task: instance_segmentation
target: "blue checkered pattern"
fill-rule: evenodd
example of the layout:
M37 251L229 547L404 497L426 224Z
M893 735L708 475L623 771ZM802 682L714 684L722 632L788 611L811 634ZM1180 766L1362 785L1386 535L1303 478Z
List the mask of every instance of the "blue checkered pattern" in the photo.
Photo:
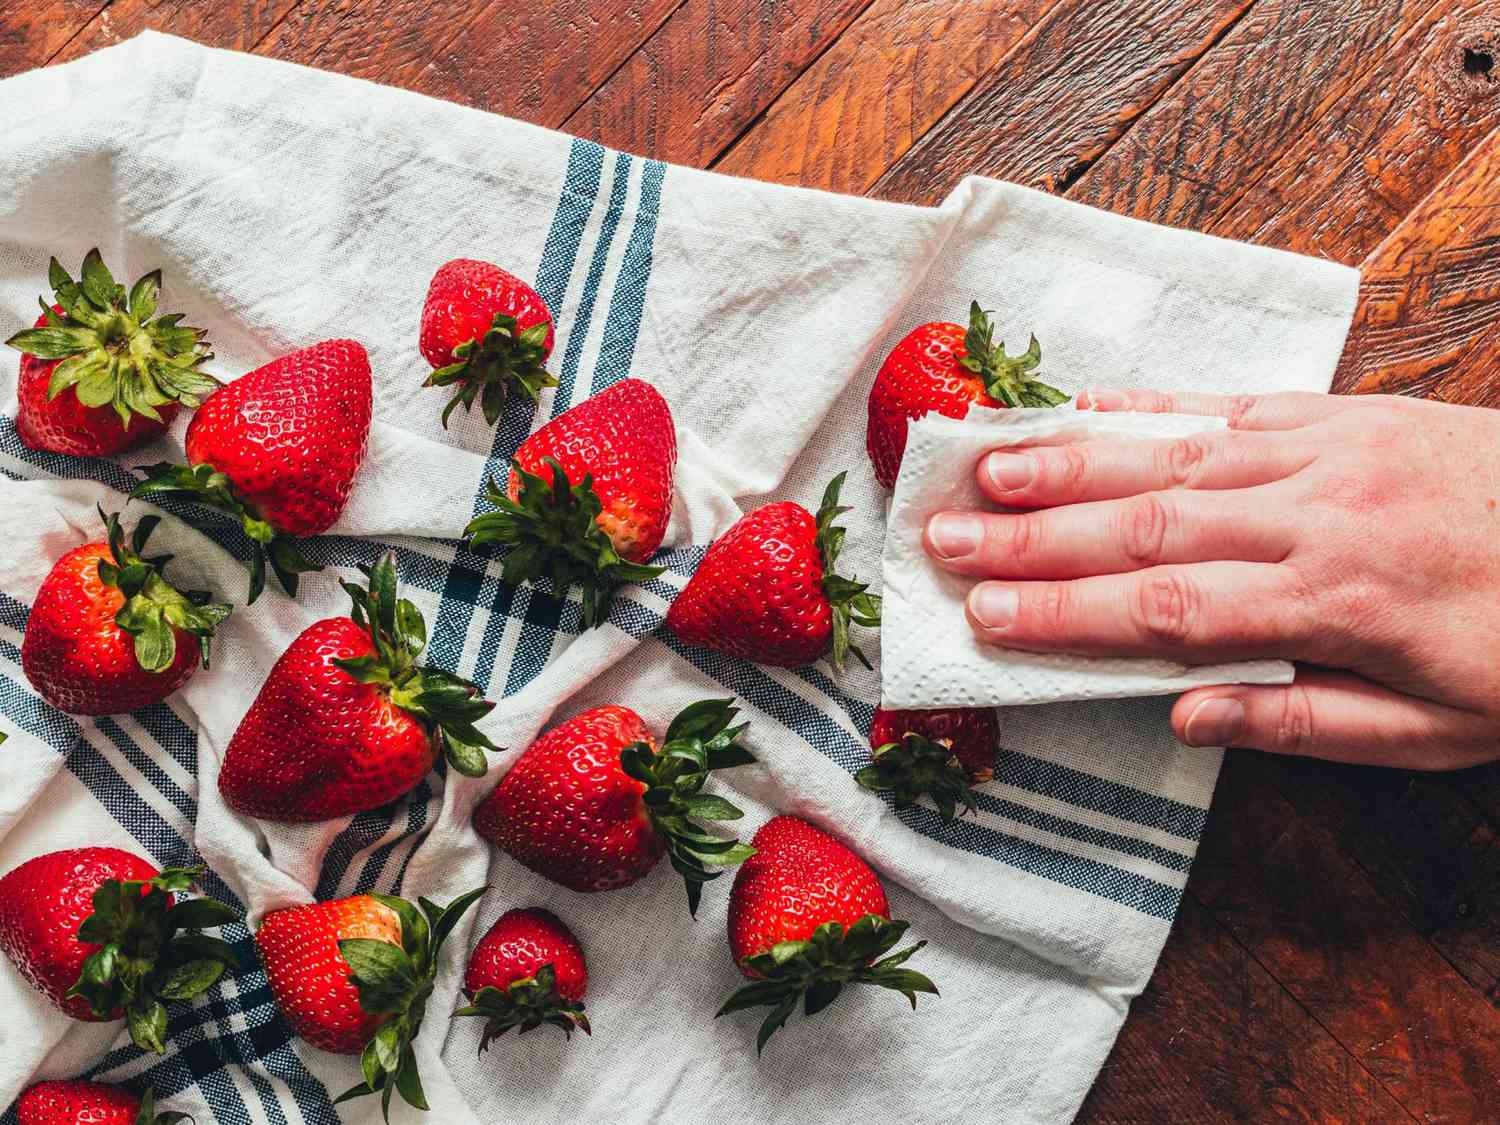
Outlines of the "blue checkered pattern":
M911 829L946 845L1170 920L1182 885L1140 872L1142 862L1168 873L1185 873L1205 811L1021 753L1009 752L996 772L1004 783L979 796L979 816L945 824L930 808L905 809L900 816ZM550 308L576 310L558 330L559 386L536 408L512 401L497 430L486 475L503 476L513 452L536 425L606 387L631 368L647 294L666 166L575 141L535 284ZM291 1105L306 1123L337 1122L327 1091L300 1061L290 1030L278 1013L243 925L226 928L246 964L191 1006L174 1005L168 1055L159 1060L126 1046L101 1059L90 1073L150 1082L164 1100L196 1083L221 1122L286 1122ZM24 633L28 607L0 592L0 714L63 754L67 766L159 866L202 863L190 844L197 802L173 777L196 776L196 735L167 702L129 716L80 722L46 705L25 684L14 637ZM453 542L373 541L324 536L309 546L316 561L350 572L389 546L397 549L402 579L440 597L427 659L472 677L492 696L514 694L532 680L582 629L578 603L539 588L512 589L500 584L497 556ZM664 637L677 656L779 722L789 732L851 773L868 760L868 746L849 730L868 730L873 704L845 693L820 670L769 671ZM320 899L375 889L400 893L407 863L437 808L442 764L406 802L353 817L328 850L315 891ZM119 464L36 453L20 442L12 419L0 419L0 470L16 478L87 478L124 493L134 482ZM667 572L646 588L668 602L693 572L705 548L694 546L662 553ZM653 634L663 622L657 611L625 595L616 601L611 621L635 636ZM236 528L200 510L178 508L233 554L246 558L249 546ZM226 902L237 903L230 889L210 871L204 889ZM14 1107L0 1121L15 1122Z

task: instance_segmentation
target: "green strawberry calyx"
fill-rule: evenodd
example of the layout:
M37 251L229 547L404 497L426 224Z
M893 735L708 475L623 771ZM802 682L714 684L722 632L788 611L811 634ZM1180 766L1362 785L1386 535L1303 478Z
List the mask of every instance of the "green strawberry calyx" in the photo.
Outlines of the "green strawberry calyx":
M119 589L125 600L114 619L119 628L131 636L136 661L144 671L160 674L172 666L177 652L176 629L199 637L203 668L209 666L210 643L217 626L231 614L231 605L212 602L210 593L202 591L180 591L165 580L160 571L173 556L142 557L141 552L161 518L146 515L136 525L128 543L117 512L106 514L100 506L97 510L105 524L112 561L99 560L98 575L103 584Z
M452 350L457 361L432 371L424 386L445 386L458 384L458 388L442 412L441 419L445 429L453 411L461 404L468 410L479 399L487 424L495 425L511 392L518 391L533 403L538 403L541 388L558 385L557 378L545 369L545 342L552 323L546 320L520 331L516 317L496 312L489 328L481 335L460 344Z
M427 642L425 621L415 604L397 596L396 555L388 550L367 570L368 588L341 581L353 604L351 619L368 632L376 652L351 659L337 659L333 662L360 682L379 686L394 704L423 721L432 737L439 740L448 763L464 776L483 777L488 767L484 751L500 751L474 724L496 706L483 698L478 685L440 669L416 664Z
M800 998L806 1015L811 1016L832 1004L846 984L870 984L900 992L916 1008L917 992L938 995L938 989L926 975L900 966L927 943L921 941L897 953L890 953L909 927L905 921L893 921L876 914L865 914L847 929L834 920L820 925L807 940L779 942L766 951L745 958L740 967L758 978L733 993L715 1016L756 1007L771 1007L757 1034L757 1053L786 1022Z
M843 546L846 530L833 522L850 508L837 503L847 472L840 472L827 486L816 516L816 540L824 570L822 585L832 611L832 633L830 659L835 671L842 671L848 655L851 651L868 670L871 666L863 651L850 641L850 625L874 628L881 624L881 597L868 592L868 584L836 574L835 565Z
M727 821L740 819L744 812L724 798L701 792L712 770L751 764L757 759L737 741L749 724L730 725L738 712L731 699L700 701L685 708L672 722L658 751L645 742L635 742L621 749L621 767L626 774L646 786L641 797L654 828L665 841L671 865L684 879L691 914L695 917L703 884L722 874L722 869L741 863L756 852L752 845L708 833L698 821Z
M116 283L95 247L83 259L80 279L75 282L54 256L50 261L48 275L61 315L44 298L40 301L46 324L15 333L6 344L42 360L60 361L52 371L47 391L49 401L71 387L83 407L111 406L126 429L137 414L160 423L159 407L175 402L194 408L220 384L198 366L213 356L205 342L205 331L180 324L183 313L154 317L161 284L161 270L146 273L128 291Z
M295 539L278 530L237 494L229 477L208 464L188 465L161 462L137 468L145 477L131 492L131 496L139 498L174 495L220 510L239 522L250 542L250 580L246 604L253 604L264 588L268 561L288 596L296 597L299 574L321 570L322 566L306 558Z
M1016 356L1007 356L1003 341L996 345L993 339L993 324L989 316L976 302L971 302L970 319L964 342L966 354L958 361L960 366L982 378L990 397L1008 407L1055 407L1068 401L1068 394L1038 380L1034 374L1041 361L1041 347L1035 336L1031 337L1027 351Z
M597 523L603 507L589 473L578 484L571 484L565 470L554 458L545 458L544 463L551 471L551 480L524 470L516 460L511 463L519 483L518 498L513 501L492 479L487 484L487 498L498 510L475 517L464 531L474 545L493 543L511 547L502 568L502 580L513 585L549 577L559 597L574 585L581 588L584 626L595 627L607 619L618 586L647 581L660 575L665 568L634 563L621 558L606 531Z
M568 1000L557 992L555 966L548 962L529 976L513 981L503 988L487 986L478 990L470 1004L455 1011L454 1017L481 1017L487 1019L479 1049L482 1054L492 1041L515 1027L521 1035L544 1024L560 1027L569 1038L575 1028L591 1035L591 1028L581 1001Z
M155 1100L154 1091L149 1088L142 1095L140 1108L134 1125L178 1125L182 1122L194 1122L194 1118L187 1113L167 1110L158 1113L155 1108Z
M197 932L239 920L241 915L228 905L207 897L171 901L174 894L189 890L204 868L168 868L149 880L105 880L92 895L93 910L76 931L78 941L100 946L84 963L81 975L66 995L84 997L94 1015L103 1019L122 1008L132 1040L141 1049L164 1054L167 1019L164 1001L190 1000L214 985L238 960L228 942Z
M350 968L350 979L356 987L362 1009L371 1014L391 1016L372 1036L361 1053L360 1062L364 1081L337 1097L335 1104L377 1092L381 1095L383 1116L388 1123L392 1092L399 1092L407 1103L420 1110L428 1109L412 1044L419 1031L434 984L441 947L466 912L489 888L481 886L440 907L423 896L416 905L397 897L380 894L370 895L399 916L403 938L399 946L382 940L357 938L338 941L338 949Z
M929 796L945 819L954 820L960 803L969 812L975 812L974 794L969 787L970 782L988 780L988 776L971 778L951 750L951 739L933 740L915 732L907 732L900 742L888 743L874 750L871 764L859 770L854 776L859 784L874 791L891 791L896 809L912 806L923 795Z

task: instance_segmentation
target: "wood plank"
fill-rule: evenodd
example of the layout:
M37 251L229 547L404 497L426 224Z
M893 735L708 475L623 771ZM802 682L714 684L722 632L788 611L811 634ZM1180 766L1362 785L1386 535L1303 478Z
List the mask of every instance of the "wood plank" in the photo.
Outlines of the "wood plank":
M103 9L107 0L0 0L0 78L43 65L68 43L71 38Z
M1372 888L1362 872L1340 854L1326 831L1301 817L1266 778L1264 756L1239 751L1229 755L1189 885L1192 892L1268 971L1418 1120L1482 1121L1500 1119L1500 1012L1434 950Z
M1500 405L1500 380L1494 379L1494 362L1473 365L1462 362L1500 321L1500 187L1500 133L1497 129L1404 220L1364 263L1361 301L1335 380L1335 390L1410 394L1475 405Z
M1139 1125L1158 1122L1406 1122L1413 1120L1350 1054L1193 898L1185 898L1151 984L1132 1004L1130 1016L1076 1120L1082 1125Z
M799 4L771 3L766 0L689 0L564 123L567 131L624 150L700 167L715 159L804 70L842 33L871 0L812 0Z
M147 29L176 34L213 46L242 50L252 49L296 6L297 0L245 0L232 4L208 4L192 0L115 0L84 28L55 58L59 62L67 61L127 39Z
M757 179L862 194L1009 52L1058 0L876 0L715 164L716 170Z
M939 202L965 174L980 173L1050 190L1065 190L1081 170L1097 158L1246 12L1253 0L1066 0L1045 17L1022 44L978 83L973 92L878 179L870 193L881 197L917 203Z

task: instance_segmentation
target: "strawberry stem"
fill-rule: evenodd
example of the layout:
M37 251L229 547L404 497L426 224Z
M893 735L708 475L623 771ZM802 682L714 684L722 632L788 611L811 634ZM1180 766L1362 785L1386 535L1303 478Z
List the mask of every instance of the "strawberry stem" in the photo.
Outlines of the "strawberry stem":
M965 338L965 356L958 361L963 368L981 376L991 398L1009 407L1055 407L1069 400L1066 393L1039 381L1033 373L1041 361L1041 347L1034 335L1030 338L1028 351L1013 357L1006 355L1004 343L995 344L993 340L993 324L989 316L976 301L971 303L969 326Z
M964 768L951 749L951 740L932 740L916 732L907 732L900 742L886 744L874 750L871 764L859 770L854 776L859 784L874 791L891 791L896 809L910 807L920 796L929 795L945 819L954 820L960 803L970 812L975 812L974 795Z
M488 331L453 348L457 361L433 371L424 383L428 386L445 386L458 384L458 388L442 412L441 421L446 429L452 412L461 404L468 411L478 397L487 423L495 426L512 391L518 391L533 403L538 403L541 388L558 384L557 378L544 369L546 339L552 322L545 320L519 332L516 317L496 312Z

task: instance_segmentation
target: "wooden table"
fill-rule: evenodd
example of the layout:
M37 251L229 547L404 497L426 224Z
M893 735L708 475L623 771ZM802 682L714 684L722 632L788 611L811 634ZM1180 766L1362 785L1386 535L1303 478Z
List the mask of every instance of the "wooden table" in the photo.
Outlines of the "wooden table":
M576 0L115 0L0 0L0 75L79 56L147 27L365 77L545 124L631 151L753 177L922 203L936 203L964 173L996 175L1130 215L1323 256L1365 269L1362 301L1335 385L1342 392L1390 391L1493 406L1500 398L1500 4L1493 0ZM1150 989L1140 998L1079 1120L1096 1123L1256 1120L1500 1122L1500 767L1434 777L1239 754L1230 755L1183 906Z

